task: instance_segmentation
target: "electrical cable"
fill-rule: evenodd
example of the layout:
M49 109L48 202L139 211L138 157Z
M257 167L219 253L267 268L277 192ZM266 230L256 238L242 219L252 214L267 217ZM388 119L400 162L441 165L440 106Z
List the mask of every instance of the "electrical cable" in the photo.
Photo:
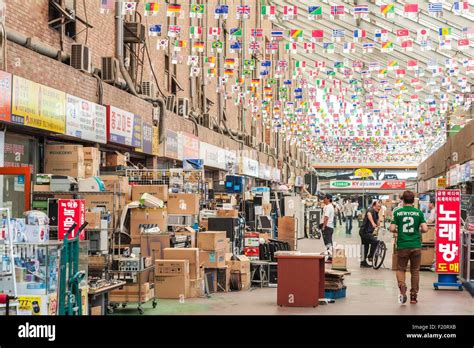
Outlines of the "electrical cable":
M0 65L1 70L7 71L7 35L5 25L2 23L0 23L0 51L1 57L0 61L1 63L1 67Z
M88 17L87 13L86 0L83 0L84 13L85 17L85 22L88 23ZM86 27L86 31L85 35L86 35L85 40L85 44L87 47L88 41L89 28L87 24Z

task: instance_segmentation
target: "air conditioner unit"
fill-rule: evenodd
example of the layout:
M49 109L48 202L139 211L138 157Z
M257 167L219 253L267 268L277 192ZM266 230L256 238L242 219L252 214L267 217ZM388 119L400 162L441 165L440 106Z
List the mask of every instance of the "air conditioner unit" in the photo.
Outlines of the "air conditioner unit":
M176 104L176 96L174 95L169 95L171 96L167 96L166 101L166 109L169 111L174 112Z
M145 39L145 27L143 24L135 22L126 22L128 23L124 23L124 43L144 43Z
M90 73L92 69L91 57L91 53L90 48L82 44L72 44L71 49L71 58L70 65L74 68L81 71Z
M101 67L102 75L102 80L107 83L113 83L117 82L118 76L118 68L119 64L117 59L113 57L102 57L102 69Z
M156 90L156 86L155 82L151 81L143 81L141 86L141 90L142 94L150 98L155 98L157 93Z
M182 117L187 118L188 118L190 109L190 102L188 98L178 98L178 103L177 114Z

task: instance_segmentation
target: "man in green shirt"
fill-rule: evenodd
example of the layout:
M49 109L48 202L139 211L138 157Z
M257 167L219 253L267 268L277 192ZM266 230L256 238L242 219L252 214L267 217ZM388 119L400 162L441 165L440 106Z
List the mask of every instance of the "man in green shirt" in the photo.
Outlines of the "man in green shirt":
M410 303L417 304L417 296L419 289L419 274L421 259L421 233L426 233L428 228L422 211L414 207L415 195L413 191L405 191L402 196L403 207L396 210L393 214L393 220L390 227L390 231L397 234L396 243L398 268L396 273L398 285L400 290L400 303L404 304L407 300L407 287L405 281L405 275L408 261L410 261L411 284L410 297Z

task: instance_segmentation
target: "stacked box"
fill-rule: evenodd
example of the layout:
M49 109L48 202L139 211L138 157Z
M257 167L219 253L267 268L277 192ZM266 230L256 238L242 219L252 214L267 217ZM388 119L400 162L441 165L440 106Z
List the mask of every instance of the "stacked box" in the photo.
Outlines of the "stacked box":
M45 170L47 174L70 176L76 178L85 178L84 155L83 145L62 145L46 145L45 152Z
M106 156L106 166L109 167L125 166L127 165L126 156L118 153L107 153Z
M162 299L184 299L189 297L190 280L189 275L189 267L190 265L188 260L155 260L155 289L156 297Z
M137 186L132 186L132 198L131 196L132 201L139 201L143 194L147 193L163 201L163 202L167 202L168 200L168 186L166 185L135 185Z
M200 272L200 254L198 248L164 248L163 251L163 259L168 260L189 260L189 271L191 280L195 280L199 278Z
M84 155L84 159L85 175L86 177L95 176L99 176L100 170L100 151L98 148L92 147L85 147L84 149L83 147Z
M143 228L150 228L158 226L161 232L167 232L167 212L166 208L149 208L143 209L137 208L131 210L130 217L130 235L132 240L132 244L136 245L140 244L140 234Z
M259 234L258 232L246 232L244 235L244 255L248 257L251 260L259 260L260 241Z
M241 290L246 290L250 289L251 283L250 260L244 255L239 255L234 257L232 261L233 255L234 254L230 253L226 254L226 255L226 264L230 270L231 276L236 276L240 279L241 285Z
M109 295L109 302L116 302L120 303L133 302L139 302L141 298L141 302L146 302L154 297L154 290L149 282L141 284L140 290L138 284L126 284L123 288L111 291Z
M207 232L201 232L197 234L197 245L200 250L200 259L205 268L222 268L226 266L225 257L225 252L227 241L226 232L218 231L211 231Z
M180 215L198 215L200 211L200 194L193 194L179 193L177 194L169 194L168 199L168 206L167 204L169 214Z
M344 247L334 247L332 253L332 269L335 270L343 270L343 271L347 270L347 260Z

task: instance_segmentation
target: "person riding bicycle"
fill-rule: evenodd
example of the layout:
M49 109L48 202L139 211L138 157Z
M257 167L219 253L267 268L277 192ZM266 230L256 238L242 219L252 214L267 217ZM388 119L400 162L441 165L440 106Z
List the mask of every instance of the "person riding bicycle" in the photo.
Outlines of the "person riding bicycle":
M377 238L373 234L375 229L379 226L379 213L381 209L381 201L375 201L370 209L366 213L361 227L359 233L363 247L363 251L362 260L359 267L367 268L372 267L367 261L372 262L376 247L378 242Z

